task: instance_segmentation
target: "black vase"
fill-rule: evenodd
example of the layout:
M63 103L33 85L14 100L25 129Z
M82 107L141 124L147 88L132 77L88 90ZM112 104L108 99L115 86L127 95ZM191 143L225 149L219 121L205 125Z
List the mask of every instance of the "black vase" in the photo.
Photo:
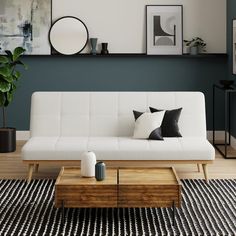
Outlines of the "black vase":
M108 43L102 43L102 47L101 54L106 55L104 54L109 54L108 47Z
M4 153L13 152L16 150L16 129L14 128L10 128L6 127L8 128L0 128L0 153Z
M105 163L101 162L98 162L95 166L95 177L97 181L101 181L105 179L106 175L106 167Z

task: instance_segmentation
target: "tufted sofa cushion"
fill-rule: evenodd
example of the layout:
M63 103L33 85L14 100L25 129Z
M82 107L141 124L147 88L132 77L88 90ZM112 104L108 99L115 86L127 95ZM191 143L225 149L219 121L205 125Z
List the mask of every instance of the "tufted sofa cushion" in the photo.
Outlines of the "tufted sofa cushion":
M139 140L128 137L46 137L34 137L24 146L23 151L24 160L80 160L81 154L85 151L95 151L98 160L213 160L215 153L214 149L207 140L200 138L167 138L163 141L147 140Z

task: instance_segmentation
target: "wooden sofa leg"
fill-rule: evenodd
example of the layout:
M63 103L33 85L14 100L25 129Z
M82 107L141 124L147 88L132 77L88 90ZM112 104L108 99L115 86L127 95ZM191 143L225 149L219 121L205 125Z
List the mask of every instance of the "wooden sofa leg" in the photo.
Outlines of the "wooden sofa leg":
M35 163L34 168L35 173L38 173L39 165L40 164L36 164Z
M201 172L201 168L202 164L197 164L198 172Z
M208 168L207 164L202 164L203 168L204 176L207 183L208 183Z
M29 164L28 169L28 182L29 184L32 178L34 168L34 164Z

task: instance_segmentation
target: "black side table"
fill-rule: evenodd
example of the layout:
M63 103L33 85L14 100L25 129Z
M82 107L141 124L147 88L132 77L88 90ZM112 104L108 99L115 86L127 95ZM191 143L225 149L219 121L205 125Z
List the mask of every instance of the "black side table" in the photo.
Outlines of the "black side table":
M231 144L231 109L230 111L231 95L232 93L236 93L236 87L234 86L229 87L231 88L225 88L216 84L214 84L213 87L213 145L225 159L236 159L236 156L228 156L228 146L232 145ZM215 107L216 109L215 100L215 96L217 88L220 92L221 90L224 94L224 105L225 103L224 116L225 120L224 125L224 134L225 132L224 139L224 143L219 143L219 144L215 142ZM220 146L224 146L224 147L223 151L218 147Z

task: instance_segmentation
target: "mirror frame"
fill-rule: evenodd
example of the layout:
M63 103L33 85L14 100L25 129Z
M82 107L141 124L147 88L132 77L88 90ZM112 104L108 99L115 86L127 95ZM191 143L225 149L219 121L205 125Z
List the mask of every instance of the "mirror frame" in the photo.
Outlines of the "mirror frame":
M84 22L78 18L73 16L64 16L62 17L61 17L54 21L49 30L48 37L49 42L51 47L51 52L52 56L54 54L59 54L67 56L79 54L80 52L84 50L84 49L88 43L89 39L89 34L88 29ZM84 27L86 31L87 35L87 39L83 47L78 51L72 54L65 54L60 52L55 48L54 47L51 41L50 34L51 36L51 31L54 25L59 21L65 18L72 18L78 20Z

